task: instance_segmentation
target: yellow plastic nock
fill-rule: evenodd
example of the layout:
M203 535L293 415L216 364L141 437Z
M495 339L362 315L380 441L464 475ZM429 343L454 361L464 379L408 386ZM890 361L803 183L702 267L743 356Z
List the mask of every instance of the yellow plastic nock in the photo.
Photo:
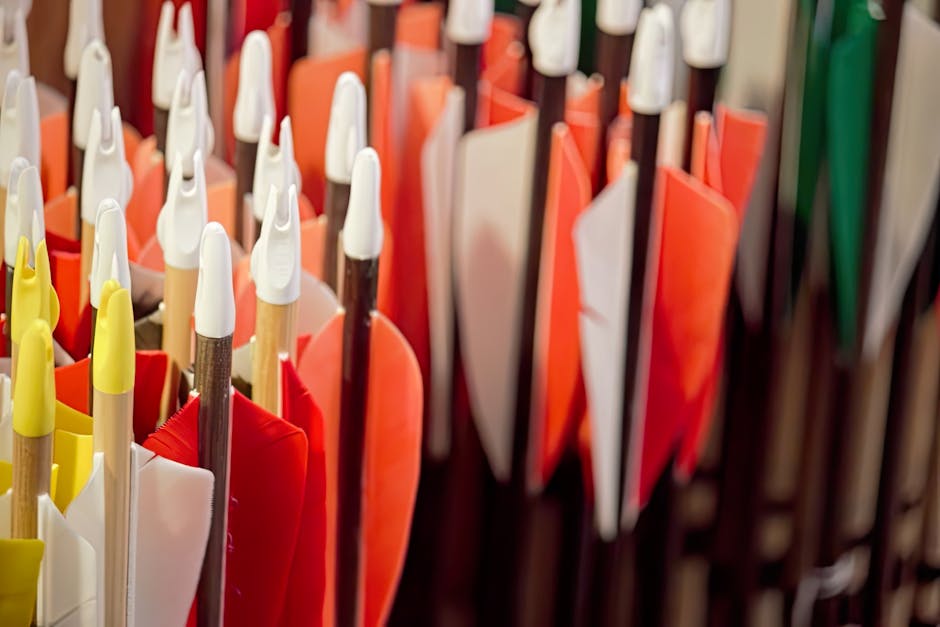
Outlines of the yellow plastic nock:
M108 394L122 394L130 391L134 388L135 366L135 342L133 314L130 293L114 279L108 279L102 289L95 330L93 360L93 385L95 389Z
M15 386L13 401L13 430L20 435L33 438L45 436L53 432L55 424L55 401L54 356L51 330L45 320L34 318L20 341L17 368L19 384Z
M51 270L45 240L41 240L35 251L35 268L28 266L30 241L23 235L18 244L13 281L11 309L11 341L19 345L23 335L36 318L44 320L53 331L59 319L59 304L57 295L51 283Z

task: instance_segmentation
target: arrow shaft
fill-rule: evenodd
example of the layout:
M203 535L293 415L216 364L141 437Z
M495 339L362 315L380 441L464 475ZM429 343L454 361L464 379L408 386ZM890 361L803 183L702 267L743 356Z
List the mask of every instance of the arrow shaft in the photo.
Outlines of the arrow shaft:
M133 409L133 390L119 394L110 394L95 388L94 393L94 405L95 409L93 435L95 452L104 452L105 542L105 587L104 612L106 625L118 627L125 625L127 618L129 535L132 472L130 450L133 439L132 423Z
M206 550L198 586L197 627L220 627L223 623L226 554L227 550L227 519L229 496L229 471L231 436L231 386L232 336L212 338L196 334L195 387L199 394L199 432L198 453L200 466L211 471L214 475L212 516Z
M35 437L29 437L13 432L13 464L12 491L11 536L15 539L29 539L38 537L38 496L49 491L52 460L52 434Z
M363 567L362 538L362 503L364 479L363 468L365 447L371 325L371 313L375 306L378 266L378 259L354 259L347 256L345 262L343 353L341 384L338 466L337 518L336 593L335 614L338 627L353 627L359 624L362 615L361 582Z
M326 233L324 245L323 270L322 276L325 283L338 295L340 286L339 273L339 239L345 220L349 201L350 187L349 183L339 183L327 179L325 191L325 201Z

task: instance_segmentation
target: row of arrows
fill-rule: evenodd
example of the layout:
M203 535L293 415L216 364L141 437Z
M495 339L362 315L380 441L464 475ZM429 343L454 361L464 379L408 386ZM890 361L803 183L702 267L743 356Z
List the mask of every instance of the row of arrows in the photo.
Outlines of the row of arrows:
M931 59L940 59L940 25L914 2L853 0L765 3L754 0L633 1L523 0L499 14L491 0L398 1L170 2L141 13L139 48L154 50L147 111L116 107L115 76L101 0L71 0L62 68L72 87L64 96L30 74L30 60L47 53L27 27L44 19L28 0L0 1L4 88L0 124L0 226L4 234L4 330L10 369L0 382L0 624L10 626L500 624L600 625L937 624L937 521L923 512L935 508L940 340L935 313L940 136ZM593 37L593 75L584 75L582 33ZM152 117L154 135L145 137L124 120Z

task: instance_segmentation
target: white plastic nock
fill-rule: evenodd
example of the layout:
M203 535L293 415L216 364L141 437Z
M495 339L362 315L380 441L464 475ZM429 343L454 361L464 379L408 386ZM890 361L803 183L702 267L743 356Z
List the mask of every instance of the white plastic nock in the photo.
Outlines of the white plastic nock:
M194 158L195 166L195 174L191 181L184 182L181 158L177 156L170 175L166 201L159 214L157 224L157 239L164 253L164 259L167 266L180 269L196 269L199 264L199 245L200 235L207 222L208 208L205 176L201 153L197 152Z
M3 108L0 114L0 186L6 186L10 175L12 161L17 157L23 157L31 164L40 165L40 120L35 80L32 76L24 78L18 71L12 71L7 75L3 99Z
M724 65L727 61L729 50L731 14L731 0L688 0L681 10L680 22L683 50L683 58L688 66L700 69L716 68Z
M633 112L647 115L658 114L670 104L672 97L672 90L674 71L674 30L672 9L663 4L658 4L654 7L645 9L641 12L633 48L629 78L629 105Z
M377 258L381 252L384 234L381 213L381 167L379 157L372 147L364 149L357 154L353 168L348 209L343 229L343 246L345 255L352 259L364 260Z
M635 32L640 12L643 7L643 0L598 0L595 19L598 29L610 35L627 35Z
M114 106L113 98L111 57L102 40L94 39L86 48L82 54L76 85L73 119L72 139L75 146L84 150L87 146L93 114L97 110L105 118ZM110 129L106 129L106 138L110 139Z
M353 161L360 150L364 149L366 142L366 98L364 86L357 75L352 72L344 72L339 77L334 88L327 134L325 161L325 174L327 179L335 183L350 184Z
M257 297L270 304L281 305L289 304L299 299L300 291L301 257L299 212L296 187L292 186L287 190L287 203L279 202L278 196L284 193L273 188L268 195L268 200L259 238L252 251L251 262L251 275L255 283Z
M269 115L274 116L274 106L271 45L266 33L262 31L253 31L247 35L241 50L237 96L234 107L234 134L237 139L244 142L253 143L258 141L264 116Z
M520 0L521 3L531 7L536 7L540 5L541 1L542 0Z
M34 264L34 250L45 237L43 197L39 169L21 157L17 157L12 164L9 182L9 189L5 210L4 261L11 269L15 264L19 237L26 236L32 244L28 261Z
M223 338L233 334L235 327L235 307L231 253L229 238L223 227L217 222L210 222L203 228L199 253L199 267L194 312L196 333L204 337L213 338Z
M214 132L209 116L205 73L200 70L194 76L184 70L179 75L169 112L167 128L165 164L168 171L175 162L178 155L182 158L183 175L188 178L194 175L194 156L198 151L205 155L211 154L214 144Z
M124 209L130 198L133 187L133 179L130 167L125 158L124 144L120 112L118 107L113 107L107 117L102 117L96 110L92 119L88 145L84 156L80 204L82 220L90 224L94 221L99 206L102 201L109 198L114 200ZM106 129L108 130L109 140L104 139Z
M20 2L12 2L8 0L0 3L0 27L2 27L0 42L0 79L5 78L11 71L16 70L25 76L30 74L28 37L26 23L26 16L29 11L30 2L25 2L26 9L19 7Z
M532 54L534 68L543 76L562 77L573 73L577 68L580 40L580 3L576 0L547 0L539 5L532 17L529 27L528 36Z
M195 43L192 8L188 1L181 6L177 18L177 32L173 32L174 5L170 0L166 0L162 5L158 25L155 44L152 80L152 102L155 107L166 110L170 108L179 75L185 71L192 77L201 67L201 58Z
M64 53L64 69L66 76L74 81L78 76L81 58L86 47L90 42L96 39L103 41L104 37L102 6L102 0L70 0L69 9L69 22Z
M95 233L90 282L90 303L95 309L99 308L102 287L107 280L114 278L124 288L130 288L130 277L128 260L126 226L123 209L115 200L110 198L102 201L98 209L95 226Z
M448 39L457 44L469 45L482 44L489 38L494 10L494 0L451 0L448 6L445 28Z
M292 185L296 186L299 192L301 186L299 171L294 156L291 121L288 115L281 121L278 146L274 145L272 138L274 122L271 116L266 115L263 123L257 151L253 182L252 201L253 214L258 221L263 220L268 201L267 197L272 189L276 189L280 194L281 202L287 202L287 196L284 192Z

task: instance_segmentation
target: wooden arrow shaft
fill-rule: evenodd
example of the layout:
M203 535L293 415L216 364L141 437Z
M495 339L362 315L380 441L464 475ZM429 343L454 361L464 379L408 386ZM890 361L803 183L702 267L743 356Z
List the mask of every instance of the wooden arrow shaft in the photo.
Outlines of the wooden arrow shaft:
M694 116L700 111L712 112L715 94L721 68L699 68L691 67L689 73L689 86L687 102L685 134L683 151L683 168L687 173L691 171L692 148L694 131Z
M245 208L244 200L246 195L252 191L258 142L247 142L236 139L235 146L235 156L234 161L236 173L236 188L234 222L234 240L245 247Z
M214 475L212 516L207 545L197 591L197 627L220 627L223 623L225 570L227 546L227 517L229 497L229 470L231 435L231 395L232 336L211 338L196 334L195 387L199 394L199 428L198 453L200 466L211 471Z
M378 271L378 259L359 260L345 257L344 296L345 313L343 336L338 463L336 584L335 616L337 625L350 627L360 624L363 563L362 540L362 503L364 479L363 468L365 445L371 325L371 313L374 309Z
M348 208L350 189L350 184L335 182L327 179L325 191L325 202L326 232L323 253L323 280L336 294L340 294L339 259L341 249L339 240Z
M12 491L11 537L15 539L29 539L38 537L38 496L49 492L52 461L52 434L36 437L27 437L14 432L13 439L12 466L13 466Z
M106 625L120 627L126 624L127 612L130 509L132 476L130 447L133 441L133 390L120 394L109 394L94 388L94 407L93 436L95 452L104 452L105 542L105 597L103 607Z
M166 144L169 110L154 106L154 133L156 140L156 148L160 153L165 155L166 149Z
M464 90L464 132L474 130L475 124L478 95L478 78L482 48L481 44L456 44L456 60L454 70L454 83Z
M257 405L274 414L279 414L279 354L286 352L292 362L296 362L297 320L299 305L297 301L286 305L271 304L257 298L255 344L252 365L252 399Z
M607 33L599 28L596 32L596 62L597 72L605 79L600 93L599 110L600 134L598 144L597 178L595 190L599 189L606 179L607 144L607 132L610 125L616 118L619 112L621 84L628 74L634 38L634 34L616 35Z

